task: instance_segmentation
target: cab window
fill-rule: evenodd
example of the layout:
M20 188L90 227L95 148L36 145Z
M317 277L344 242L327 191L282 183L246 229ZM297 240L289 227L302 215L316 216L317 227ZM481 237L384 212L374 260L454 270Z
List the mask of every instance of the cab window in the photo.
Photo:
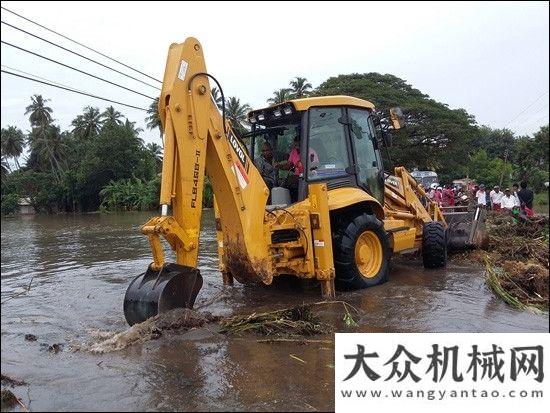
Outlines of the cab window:
M359 109L348 109L351 137L355 150L357 170L357 179L359 184L369 191L377 199L382 201L384 188L382 183L380 174L382 167L380 157L377 149L376 140L374 129L367 110Z
M306 162L308 174L308 179L324 179L347 175L346 171L350 164L346 142L345 126L339 121L342 116L342 108L313 108L309 110L309 150L306 158Z

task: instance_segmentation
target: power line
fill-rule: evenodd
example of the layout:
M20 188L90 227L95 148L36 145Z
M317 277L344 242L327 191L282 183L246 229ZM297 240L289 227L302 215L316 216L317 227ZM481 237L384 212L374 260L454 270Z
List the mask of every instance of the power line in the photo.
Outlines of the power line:
M159 80L136 69L119 61L104 54L96 50L77 41L70 38L36 22L32 20L10 10L2 6L0 6L3 9L19 17L36 25L49 31L70 41L85 48L94 52L104 57L117 63L130 69L147 77L160 83L163 82Z
M520 122L521 123L516 124L515 129L523 128L526 129L537 123L539 123L545 119L548 115L548 113L544 113L542 116L536 117L536 115L540 113L542 111L547 109L548 104L545 105L538 110L534 112L527 118Z
M65 87L78 91L82 92L81 90L74 88L72 88L59 82L54 81L29 73L22 70L5 65L1 65L1 66L11 70L25 74L48 82Z
M94 98L125 106L128 107L140 110L147 112L147 109L131 105L105 98L95 95L73 89L69 87L59 86L51 82L52 81L47 82L35 79L5 70L2 69L1 72L33 81L66 90Z
M517 115L510 121L508 123L506 126L507 127L511 125L516 119L524 113L537 102L541 98L549 92L548 90L547 90L539 96L530 104Z
M100 77L63 63L31 51L2 40L1 43L12 47L25 52L39 57L65 67L102 81L134 93L148 98L152 100L156 99L152 97L142 93L126 87L110 81Z
M120 74L127 77L144 84L155 89L160 90L158 87L150 84L127 74L120 71L90 58L50 41L20 28L0 20L0 23L4 24L8 26L24 33L31 36L39 39L47 43L85 59Z
M528 117L524 119L519 121L519 123L516 123L514 127L517 128L523 125L527 122L531 122L537 114L544 110L546 110L548 107L548 103L545 103L544 105L537 110L534 111L528 114Z

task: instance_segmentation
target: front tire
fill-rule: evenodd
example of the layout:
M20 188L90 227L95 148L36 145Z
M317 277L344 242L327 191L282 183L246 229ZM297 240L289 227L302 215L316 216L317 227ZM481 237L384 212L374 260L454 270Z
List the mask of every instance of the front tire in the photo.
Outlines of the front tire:
M447 233L442 223L436 221L426 222L423 228L422 254L423 258L423 264L425 268L442 268L446 266L447 262Z
M383 223L373 215L363 214L354 218L351 222L341 219L339 225L334 233L333 244L333 250L336 275L335 281L337 289L348 290L362 289L384 283L388 280L391 252L388 236L383 227Z

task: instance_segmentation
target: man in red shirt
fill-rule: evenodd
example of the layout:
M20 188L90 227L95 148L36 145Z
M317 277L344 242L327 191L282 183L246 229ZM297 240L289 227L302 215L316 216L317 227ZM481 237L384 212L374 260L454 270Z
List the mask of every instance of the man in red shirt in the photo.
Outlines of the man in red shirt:
M454 196L454 192L450 184L446 184L442 194L442 200L443 206L454 206L455 204Z
M299 177L303 176L304 170L304 166L301 160L300 149L300 136L297 130L297 134L294 138L293 145L287 161L279 162L275 164L275 167L280 169L293 171L293 173L288 175L287 179L285 181L285 186L290 190L292 202L297 201L298 193L298 181ZM311 164L318 165L319 161L317 154L311 147L308 152L310 157L309 162Z

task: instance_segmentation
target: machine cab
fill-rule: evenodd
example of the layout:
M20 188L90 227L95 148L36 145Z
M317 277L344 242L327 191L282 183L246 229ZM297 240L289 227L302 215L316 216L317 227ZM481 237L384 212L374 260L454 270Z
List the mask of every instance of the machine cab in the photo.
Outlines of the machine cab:
M267 203L279 203L276 191L288 191L291 203L303 200L307 195L308 184L321 181L326 182L329 189L344 187L360 187L383 204L384 188L383 167L379 149L379 140L380 134L374 124L374 105L367 101L345 96L307 98L290 101L269 108L252 111L248 115L248 119L252 126L252 130L242 136L250 155L272 194L273 201Z

